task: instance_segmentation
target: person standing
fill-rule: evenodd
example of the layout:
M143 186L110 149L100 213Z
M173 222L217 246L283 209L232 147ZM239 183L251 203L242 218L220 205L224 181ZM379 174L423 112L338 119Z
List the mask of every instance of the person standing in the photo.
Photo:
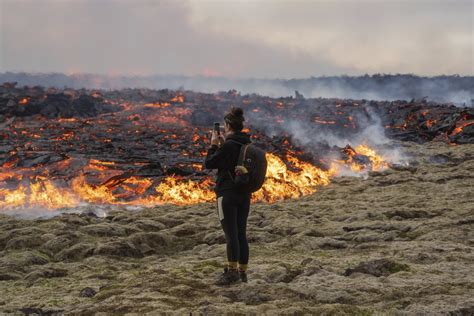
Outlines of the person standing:
M251 193L241 189L234 183L233 179L235 176L235 168L238 162L241 146L251 143L249 134L242 132L244 119L242 108L233 107L224 117L224 135L220 135L217 130L213 130L211 141L211 145L207 152L204 164L206 169L217 169L217 176L215 190L217 201L217 211L222 228L224 232L226 241L227 265L222 273L216 281L216 285L228 285L238 281L247 282L247 270L249 258L249 248L246 234L247 220L250 207Z

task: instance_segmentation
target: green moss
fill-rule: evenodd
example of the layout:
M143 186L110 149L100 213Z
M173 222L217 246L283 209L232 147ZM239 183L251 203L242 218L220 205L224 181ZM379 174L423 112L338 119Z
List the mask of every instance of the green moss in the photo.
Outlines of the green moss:
M101 301L113 296L122 294L126 290L117 289L114 289L110 290L102 290L94 296L95 299L99 301Z
M414 231L410 231L405 233L401 232L399 236L403 238L407 238L410 240L414 240L423 235L427 233L426 231L418 230Z
M327 258L331 257L329 252L325 251L318 251L314 253L316 254L315 255L319 257L326 258Z
M101 301L106 299L115 295L119 295L126 291L124 289L125 286L122 284L112 284L104 287L94 296L94 299Z
M391 273L394 273L402 271L410 271L410 267L408 265L395 262L388 268Z
M329 310L326 305L322 311L321 309L321 314L327 315L330 316L351 315L360 316L367 316L374 315L374 312L371 310L359 307L354 305L342 304L336 304L329 306Z
M63 300L59 298L53 298L49 300L45 303L52 306L60 306L64 304L64 300Z
M202 261L195 264L193 267L194 270L202 271L204 269L209 267L216 268L223 268L224 264L215 260L205 260L207 261Z
M4 258L8 258L9 263L20 266L40 265L48 263L52 259L48 255L42 252L35 250L14 250L5 252Z

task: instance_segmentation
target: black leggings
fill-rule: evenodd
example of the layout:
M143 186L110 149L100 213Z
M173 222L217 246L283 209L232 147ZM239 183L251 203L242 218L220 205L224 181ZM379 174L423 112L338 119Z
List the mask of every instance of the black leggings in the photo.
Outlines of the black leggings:
M249 249L246 234L247 219L249 213L251 194L249 193L239 193L232 191L227 191L217 197L217 206L220 222L225 234L226 242L227 258L229 262L234 262L238 261L241 264L248 264L249 256Z

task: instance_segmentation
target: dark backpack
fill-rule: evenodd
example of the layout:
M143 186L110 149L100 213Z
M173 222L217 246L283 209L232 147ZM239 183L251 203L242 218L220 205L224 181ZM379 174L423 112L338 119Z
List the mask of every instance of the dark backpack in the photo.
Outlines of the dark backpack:
M247 144L241 144L240 152L237 164L235 168L235 177L233 177L233 181L241 190L248 192L256 192L261 188L264 182L267 168L266 152L251 143Z

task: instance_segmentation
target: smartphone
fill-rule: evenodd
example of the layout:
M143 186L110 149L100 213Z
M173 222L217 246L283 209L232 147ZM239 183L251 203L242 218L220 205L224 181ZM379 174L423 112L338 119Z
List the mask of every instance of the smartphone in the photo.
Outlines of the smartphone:
M214 125L214 129L219 135L220 133L220 124L219 122L215 122Z

